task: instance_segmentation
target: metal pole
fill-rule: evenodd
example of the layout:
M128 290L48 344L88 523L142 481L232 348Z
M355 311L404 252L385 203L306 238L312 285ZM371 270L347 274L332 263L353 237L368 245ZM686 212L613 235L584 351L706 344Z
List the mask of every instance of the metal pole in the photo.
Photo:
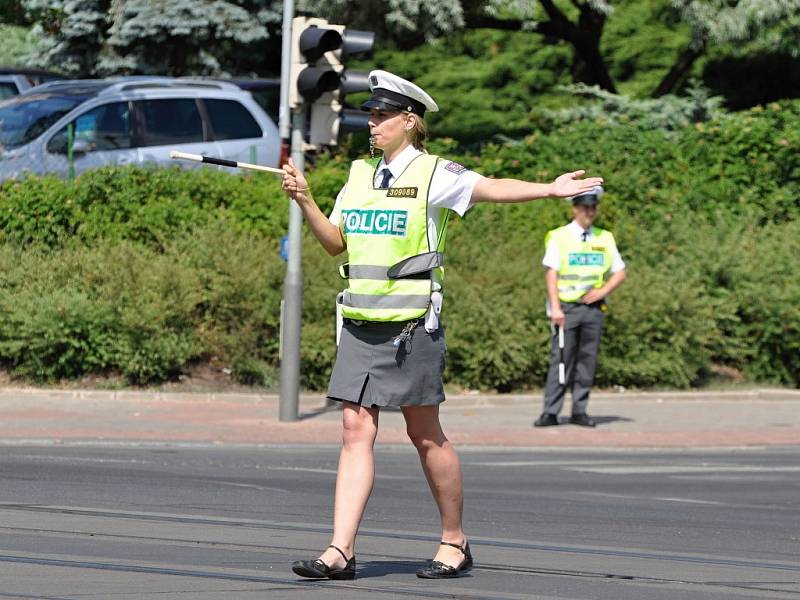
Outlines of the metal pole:
M303 283L301 258L302 244L302 229L303 217L302 212L296 202L291 201L289 210L288 255L287 268L284 285L284 304L282 330L282 351L280 375L280 421L293 421L298 419L300 359L300 344L303 296ZM292 136L291 157L298 170L304 170L303 134L305 130L305 106L300 106L292 112Z
M298 417L299 395L299 345L302 298L301 236L302 214L295 202L291 201L289 205L289 220L287 268L284 285L284 294L281 306L280 337L280 398L279 417L280 421L295 421ZM279 129L281 140L288 141L292 130L292 116L289 106L289 94L292 40L292 24L294 16L294 0L284 0L283 7L281 73L281 85L279 119ZM302 145L303 123L298 121L298 129L299 159L292 154L293 161L300 169L304 168ZM295 136L291 135L293 145Z

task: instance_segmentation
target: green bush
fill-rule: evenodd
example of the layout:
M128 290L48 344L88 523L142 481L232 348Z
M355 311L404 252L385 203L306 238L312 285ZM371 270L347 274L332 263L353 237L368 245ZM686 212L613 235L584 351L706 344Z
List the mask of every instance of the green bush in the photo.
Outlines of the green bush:
M123 168L106 167L84 173L71 181L51 176L6 182L0 185L0 240L21 244L41 244L52 248L66 241L91 243L97 240L126 240L142 242L154 248L163 248L173 236L222 217L227 217L240 229L276 236L286 229L288 211L286 199L280 189L280 179L270 175L236 176L214 169L160 169L131 167Z
M281 273L275 245L264 236L241 233L221 221L181 234L160 252L136 242L123 241L91 247L77 246L48 251L40 251L0 245L0 259L5 275L0 291L0 361L18 375L38 382L78 377L92 372L118 372L134 384L175 378L189 362L214 357L228 364L243 357L272 358L276 355Z
M279 239L286 229L288 203L276 178L235 176L213 170L158 170L127 168L92 171L70 181L34 178L0 185L0 363L19 377L34 381L54 381L95 373L116 373L136 384L172 379L197 360L229 365L236 381L272 387L278 363L280 304L285 265L278 257ZM490 176L548 181L562 172L585 167L607 179L598 225L612 229L628 266L629 280L611 299L597 377L598 386L683 387L706 384L718 366L739 371L750 381L800 385L800 280L796 258L800 233L800 102L786 102L666 133L591 122L569 124L548 135L537 131L518 142L463 149L452 139L440 138L430 149ZM569 203L551 200L514 205L481 205L450 223L446 279L447 381L458 386L504 390L541 386L548 365L549 337L541 263L544 233L569 221ZM328 257L306 229L303 248L304 294L301 358L302 385L324 390L335 356L334 297L343 286L335 266L344 259ZM348 164L340 155L322 155L307 175L319 204L327 213L347 176Z

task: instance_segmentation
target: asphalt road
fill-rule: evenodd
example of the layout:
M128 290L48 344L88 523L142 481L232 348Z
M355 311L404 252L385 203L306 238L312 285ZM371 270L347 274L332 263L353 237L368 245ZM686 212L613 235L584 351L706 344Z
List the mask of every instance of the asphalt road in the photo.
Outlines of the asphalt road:
M0 599L156 599L403 598L515 599L520 598L618 600L735 600L747 598L800 598L800 447L701 451L569 451L460 449L466 482L466 522L477 566L469 576L453 581L428 581L415 578L414 570L435 552L438 520L414 452L408 447L382 447L378 452L376 485L358 543L359 578L352 582L310 582L297 579L288 568L293 559L314 557L329 541L331 505L337 450L330 447L94 446L5 446L0 447Z

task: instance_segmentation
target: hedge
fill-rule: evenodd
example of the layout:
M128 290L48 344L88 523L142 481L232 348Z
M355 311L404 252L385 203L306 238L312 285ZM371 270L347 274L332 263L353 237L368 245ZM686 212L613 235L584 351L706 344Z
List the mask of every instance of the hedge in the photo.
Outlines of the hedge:
M278 256L278 240L286 229L287 203L274 177L233 175L213 170L104 169L86 173L71 181L45 177L0 184L0 364L21 379L54 382L94 373L118 373L134 384L171 380L199 360L228 365L240 382L271 385L277 365L279 311L284 265ZM484 145L480 152L462 152L453 140L440 139L430 149L490 176L549 180L561 172L585 166L608 181L598 224L613 230L628 266L629 280L612 296L597 377L598 386L681 387L704 385L723 367L751 381L799 386L800 372L800 103L787 102L738 114L669 134L598 123L577 123L548 134L534 133L516 143ZM509 206L483 205L450 222L445 317L448 346L447 382L463 387L506 390L541 386L547 368L549 328L543 309L542 242L545 232L568 221L569 203L549 200ZM342 285L335 268L339 260L327 256L306 231L303 256L305 284L302 360L303 385L315 390L325 387L335 353L333 298ZM308 176L322 209L328 211L348 172L342 157L322 156Z

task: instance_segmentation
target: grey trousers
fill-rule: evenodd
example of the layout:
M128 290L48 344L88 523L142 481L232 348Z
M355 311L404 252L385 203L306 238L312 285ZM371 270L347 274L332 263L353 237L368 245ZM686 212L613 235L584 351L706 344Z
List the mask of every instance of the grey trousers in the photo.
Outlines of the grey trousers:
M599 347L605 316L600 303L589 305L578 303L562 303L562 309L565 313L564 340L565 385L559 384L558 377L559 352L557 335L552 337L551 359L544 394L544 413L558 415L561 410L567 389L571 388L572 402L572 415L586 414L589 397L594 377Z

